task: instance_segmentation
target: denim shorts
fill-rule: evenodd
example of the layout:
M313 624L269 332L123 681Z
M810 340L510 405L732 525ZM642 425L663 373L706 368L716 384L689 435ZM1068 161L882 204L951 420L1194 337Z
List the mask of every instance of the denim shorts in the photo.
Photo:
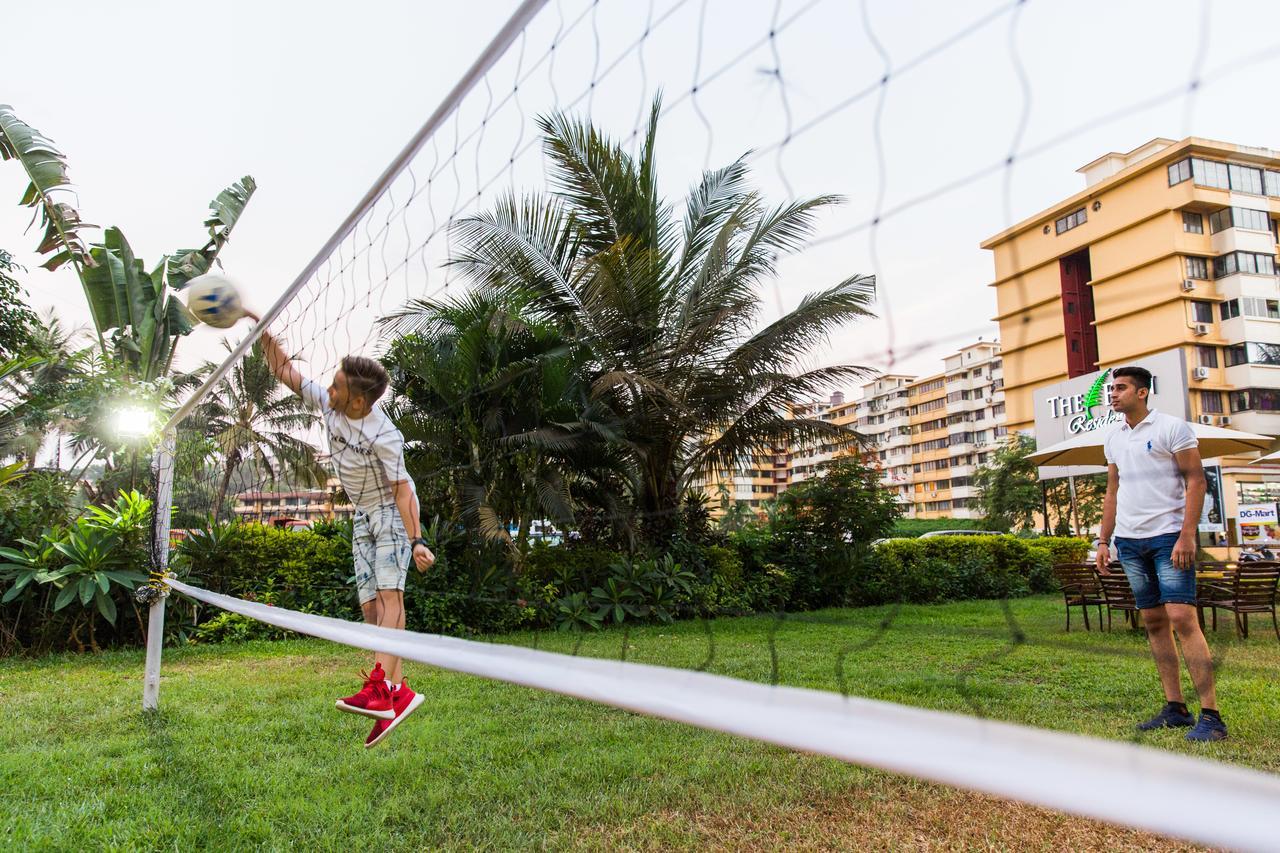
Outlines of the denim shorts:
M352 541L356 584L359 601L362 605L376 598L378 589L404 589L412 550L407 532L397 507L388 504L371 513L357 510L354 515Z
M1196 603L1196 577L1194 568L1180 569L1173 566L1172 551L1179 537L1179 533L1170 533L1148 538L1115 538L1117 554L1130 584L1138 608L1147 609L1170 603L1192 605Z

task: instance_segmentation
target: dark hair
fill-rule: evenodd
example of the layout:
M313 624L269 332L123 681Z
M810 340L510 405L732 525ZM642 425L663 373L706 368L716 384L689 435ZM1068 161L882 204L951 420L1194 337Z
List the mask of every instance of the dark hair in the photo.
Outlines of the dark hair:
M367 405L372 406L384 393L389 383L389 376L384 367L376 360L360 356L348 355L341 360L341 368L346 377L351 394L363 396Z
M1140 389L1144 388L1150 390L1152 382L1152 375L1150 371L1144 368L1136 366L1125 366L1114 369L1112 372L1112 378L1125 377L1129 377L1133 379L1136 387Z

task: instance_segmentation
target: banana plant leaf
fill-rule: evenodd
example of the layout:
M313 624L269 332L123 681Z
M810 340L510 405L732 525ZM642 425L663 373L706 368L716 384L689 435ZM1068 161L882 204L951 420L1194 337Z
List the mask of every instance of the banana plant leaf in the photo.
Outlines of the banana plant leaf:
M209 231L209 240L201 249L185 249L179 250L167 258L167 272L169 286L181 291L192 279L209 271L222 247L228 242L231 233L256 189L256 183L251 176L245 176L222 191L210 202L210 217L203 222Z
M53 271L70 260L81 266L92 266L93 262L79 232L83 229L97 227L82 221L78 212L70 205L56 200L56 194L70 192L71 186L65 157L48 138L19 119L9 105L0 104L0 160L17 160L23 167L30 181L19 204L36 209L44 230L37 252L52 255L42 266Z

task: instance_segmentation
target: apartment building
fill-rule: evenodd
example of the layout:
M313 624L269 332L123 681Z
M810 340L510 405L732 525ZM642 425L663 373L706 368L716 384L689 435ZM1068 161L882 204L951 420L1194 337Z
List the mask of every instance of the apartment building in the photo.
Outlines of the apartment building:
M909 416L909 387L916 377L904 374L884 374L862 386L855 427L867 440L867 447L881 467L883 485L895 491L899 502L910 512L912 475L911 464L911 436Z
M1049 390L1102 370L1142 359L1173 364L1174 375L1163 380L1161 407L1196 421L1280 436L1280 283L1276 267L1280 213L1280 151L1190 137L1179 141L1159 138L1126 153L1109 153L1080 168L1085 188L981 243L993 253L997 307L1003 345L1009 429L1026 432L1062 417L1060 396ZM1220 459L1227 517L1233 516L1237 503L1280 501L1280 468L1246 465L1248 458ZM1081 428L1078 421L1069 421L1067 435Z
M855 428L866 440L860 447L842 447L832 443L768 448L735 472L722 471L706 483L705 490L717 514L727 498L758 509L763 501L781 494L789 485L819 476L840 456L862 452L881 467L883 484L894 491L908 518L977 517L972 479L975 466L986 461L994 443L1004 434L1003 374L999 343L979 341L944 358L943 372L921 379L909 374L883 374L861 386L857 400L848 400L842 391L825 400L793 403L790 407L791 416L817 419Z
M793 417L801 417L827 421L843 426L848 426L856 422L859 403L855 401L846 401L845 393L836 391L826 400L792 404L790 410ZM792 484L819 476L844 450L833 443L821 443L810 446L797 446L792 450L790 476Z
M326 488L283 492L249 491L237 494L233 511L238 520L281 525L300 523L308 524L321 519L348 519L354 516L354 507L342 497L337 480L333 479Z

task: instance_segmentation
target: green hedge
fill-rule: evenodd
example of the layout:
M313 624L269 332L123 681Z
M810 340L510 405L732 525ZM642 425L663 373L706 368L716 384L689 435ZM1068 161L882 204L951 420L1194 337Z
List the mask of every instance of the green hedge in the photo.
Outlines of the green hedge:
M991 599L1021 596L1052 591L1052 566L1056 563L1083 560L1089 546L1085 540L1069 538L1046 538L1027 540L1006 536L943 537L909 540L892 540L877 547L872 558L864 563L864 571L853 586L851 603L865 605L899 602L914 603L937 603L969 599Z
M1024 539L1008 535L891 540L874 549L853 546L814 553L757 529L733 536L723 544L677 543L670 571L685 572L679 589L663 610L673 615L721 615L808 609L816 606L939 602L1010 597L1052 591L1051 568L1054 563L1082 561L1089 546L1085 540L1065 538ZM535 545L515 571L504 549L478 547L460 539L437 545L438 564L425 574L411 570L406 593L406 626L414 630L460 635L563 626L567 621L600 619L611 584L628 586L629 619L652 620L653 604L640 593L644 555L630 555L593 544ZM361 619L353 589L350 545L340 529L318 532L245 525L233 528L219 543L190 544L183 550L193 578L213 589L290 608L349 619ZM275 636L274 630L228 615L208 612L192 636L206 641ZM821 586L824 598L818 599L800 583ZM840 570L824 574L819 557ZM834 560L845 549L849 559Z

